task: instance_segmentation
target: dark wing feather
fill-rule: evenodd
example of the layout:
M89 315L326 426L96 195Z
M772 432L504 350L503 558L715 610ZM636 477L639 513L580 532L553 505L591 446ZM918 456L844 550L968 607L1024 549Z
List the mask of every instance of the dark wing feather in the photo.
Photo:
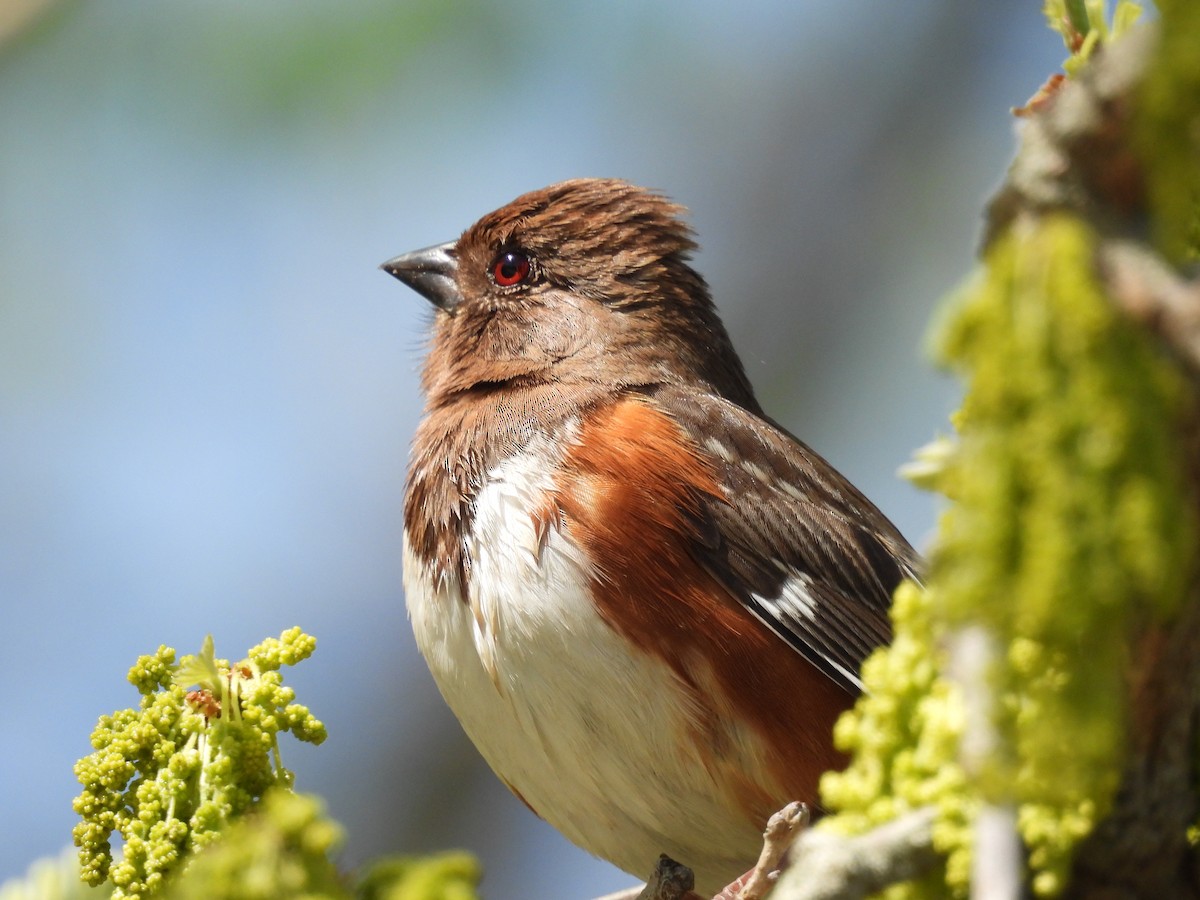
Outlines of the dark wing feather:
M903 577L918 577L921 559L885 516L819 455L772 422L718 396L664 386L653 392L653 401L679 424L714 468L726 494L726 503L709 501L695 552L702 563L725 585L733 596L819 669L852 694L862 690L858 672L867 654L892 638L888 612L892 591Z

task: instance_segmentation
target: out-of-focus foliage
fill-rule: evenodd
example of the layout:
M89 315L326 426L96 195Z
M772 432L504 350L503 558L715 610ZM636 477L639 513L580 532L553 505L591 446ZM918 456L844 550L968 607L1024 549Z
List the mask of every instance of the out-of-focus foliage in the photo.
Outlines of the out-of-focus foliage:
M479 864L469 853L450 851L427 857L390 857L374 862L357 885L355 893L356 900L476 900L478 895L476 889L482 876Z
M0 885L0 900L107 900L112 892L110 885L91 886L85 883L81 878L77 851L66 849L57 856L36 860L23 877L12 879Z

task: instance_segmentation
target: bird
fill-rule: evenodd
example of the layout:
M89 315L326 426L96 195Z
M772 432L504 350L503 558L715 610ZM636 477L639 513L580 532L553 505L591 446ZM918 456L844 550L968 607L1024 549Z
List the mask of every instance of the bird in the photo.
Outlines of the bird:
M919 577L922 561L896 527L836 469L764 413L692 256L698 247L683 208L661 193L615 179L580 178L529 192L479 219L455 240L397 256L380 267L432 302L433 318L421 379L426 404L411 447L403 511L403 585L414 638L444 699L491 768L518 799L580 847L644 878L662 853L692 868L698 892L710 896L754 864L770 813L797 799L819 811L818 778L848 761L832 742L834 722L863 691L860 664L891 637L889 598L900 580Z

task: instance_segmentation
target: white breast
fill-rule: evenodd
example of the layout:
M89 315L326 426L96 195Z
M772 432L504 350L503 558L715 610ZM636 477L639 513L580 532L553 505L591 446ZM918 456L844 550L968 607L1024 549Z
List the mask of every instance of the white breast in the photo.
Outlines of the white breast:
M479 494L469 551L471 562L468 597L463 598L456 577L436 586L429 567L416 558L405 540L405 586L409 611L418 644L447 703L493 769L542 816L575 843L636 875L647 876L660 852L693 866L699 888L713 891L744 870L755 857L760 838L756 828L731 811L686 731L686 702L666 664L631 647L600 618L586 588L591 575L586 559L559 528L551 528L540 548L530 511L541 507L552 484L546 454L535 447L495 468ZM733 734L734 744L750 744L749 736Z

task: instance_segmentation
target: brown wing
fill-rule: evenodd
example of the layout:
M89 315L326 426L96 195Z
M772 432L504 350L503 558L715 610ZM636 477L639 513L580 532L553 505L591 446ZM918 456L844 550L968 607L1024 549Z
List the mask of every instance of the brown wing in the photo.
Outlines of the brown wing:
M653 402L677 422L712 466L727 498L725 503L706 499L703 537L693 548L698 557L738 601L819 669L853 695L862 690L859 669L867 654L892 638L888 611L892 592L901 579L919 575L920 557L884 515L825 460L776 424L718 396L665 386L652 391Z

